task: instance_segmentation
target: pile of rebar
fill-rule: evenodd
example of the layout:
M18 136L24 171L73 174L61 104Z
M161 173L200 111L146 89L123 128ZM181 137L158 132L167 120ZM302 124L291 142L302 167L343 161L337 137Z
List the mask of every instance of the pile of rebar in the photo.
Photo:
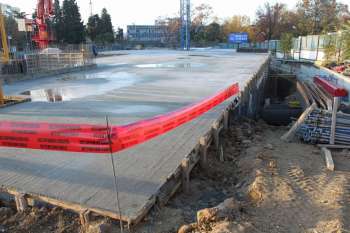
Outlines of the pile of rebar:
M328 111L324 110L316 109L309 115L298 131L297 134L300 139L308 143L317 144L329 144L330 142L331 129L332 113ZM346 145L350 145L350 115L342 113L337 113L336 127L335 132L335 144Z

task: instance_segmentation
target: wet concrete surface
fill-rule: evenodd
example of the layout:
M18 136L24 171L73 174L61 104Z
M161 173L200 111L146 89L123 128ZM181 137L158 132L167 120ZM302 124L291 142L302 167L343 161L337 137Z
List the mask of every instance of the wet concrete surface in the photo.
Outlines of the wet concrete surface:
M236 81L242 84L251 72L249 65L253 66L264 59L267 55L255 54L238 54L231 50L206 50L202 49L189 52L161 50L129 51L122 56L114 56L97 58L98 67L94 70L61 75L53 77L19 82L4 86L4 90L7 95L14 95L23 94L32 97L32 102L14 106L0 110L0 115L10 115L17 118L28 116L41 120L50 117L67 117L74 121L75 118L87 118L94 121L98 121L108 115L120 123L129 122L127 118L132 117L136 119L145 118L168 112L202 99L212 94ZM109 52L117 54L119 52Z

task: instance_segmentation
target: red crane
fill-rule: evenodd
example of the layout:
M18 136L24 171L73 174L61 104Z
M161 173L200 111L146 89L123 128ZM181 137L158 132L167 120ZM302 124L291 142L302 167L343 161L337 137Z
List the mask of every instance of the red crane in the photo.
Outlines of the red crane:
M35 19L35 23L38 27L38 31L36 35L34 35L32 39L37 43L39 48L42 49L47 48L50 41L54 40L53 39L51 35L49 35L48 28L46 21L48 19L52 16L54 11L53 6L52 0L38 0L37 9L37 15Z

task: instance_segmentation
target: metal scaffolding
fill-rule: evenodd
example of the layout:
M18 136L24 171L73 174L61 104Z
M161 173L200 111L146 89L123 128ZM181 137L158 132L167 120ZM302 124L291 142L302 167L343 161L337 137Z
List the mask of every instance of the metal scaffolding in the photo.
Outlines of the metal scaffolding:
M181 48L183 48L185 50L190 50L190 44L191 38L190 38L191 18L191 11L190 0L180 0L180 15L181 25L180 29L181 43Z

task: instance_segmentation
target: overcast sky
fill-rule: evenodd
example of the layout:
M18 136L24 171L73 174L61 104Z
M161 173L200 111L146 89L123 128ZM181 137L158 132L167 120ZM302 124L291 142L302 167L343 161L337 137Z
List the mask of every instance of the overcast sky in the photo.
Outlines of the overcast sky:
M120 0L122 1L114 0L92 0L93 9L93 13L100 13L102 8L105 7L112 16L113 25L116 29L119 26L124 27L130 24L153 24L155 19L159 16L174 16L179 10L180 0ZM195 6L204 3L210 4L213 8L216 16L223 18L238 14L241 15L247 15L253 18L258 7L262 5L266 0L192 0L192 4ZM21 10L31 14L36 5L37 0L0 0L1 3L5 3L14 6L19 7ZM90 13L89 0L77 0L82 15L82 19L86 22ZM297 1L295 0L279 0L278 2L283 2L287 4L289 8L293 8ZM350 5L350 0L343 0L344 3L348 2ZM271 3L277 2L274 0L272 0Z

